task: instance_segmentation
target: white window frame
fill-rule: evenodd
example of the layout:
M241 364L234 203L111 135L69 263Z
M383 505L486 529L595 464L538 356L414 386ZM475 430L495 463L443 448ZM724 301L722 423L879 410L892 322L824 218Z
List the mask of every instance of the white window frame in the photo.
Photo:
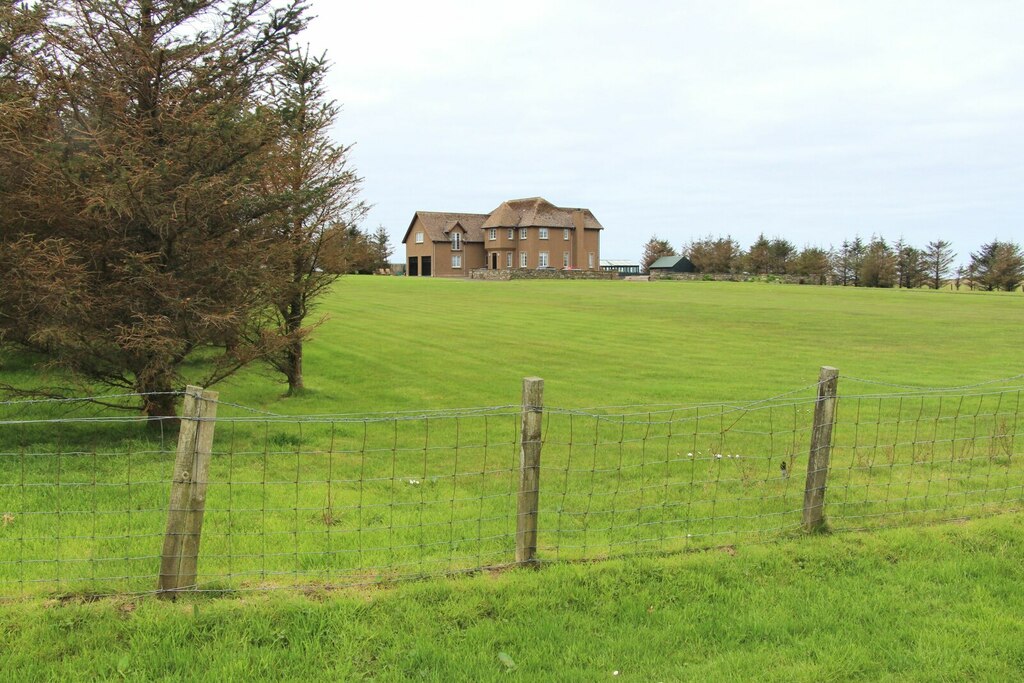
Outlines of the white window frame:
M545 251L541 251L538 255L538 268L549 268L549 252Z
M543 228L539 228L539 239L543 240L547 240L548 238L548 230L549 229L541 227Z
M452 269L462 269L462 254L452 254Z
M488 239L492 241L496 240L497 238L497 229L495 228L490 228L488 232Z
M462 244L461 238L462 236L460 232L453 232L451 236L452 248L453 251L460 251Z
M513 228L508 228L508 239L510 240L514 240L515 238L515 229Z
M415 236L415 243L420 244L424 243L424 233L422 232L417 232Z
M563 229L563 239L567 241L570 239L570 232L568 228Z
M526 240L528 236L528 229L526 228L520 228L519 237L520 240Z
M564 250L563 255L563 268L570 268L570 252Z
M520 251L520 268L528 268L528 253L525 251Z
M595 254L593 252L589 252L588 255L588 269L594 269L595 258Z
M510 269L513 267L513 251L506 251L506 267Z

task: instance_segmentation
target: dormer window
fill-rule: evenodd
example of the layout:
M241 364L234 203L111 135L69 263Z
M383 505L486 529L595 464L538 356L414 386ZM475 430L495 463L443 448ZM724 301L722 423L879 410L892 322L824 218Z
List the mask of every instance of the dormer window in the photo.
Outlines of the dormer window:
M462 234L459 232L453 232L451 236L452 250L457 251L461 250L462 242Z

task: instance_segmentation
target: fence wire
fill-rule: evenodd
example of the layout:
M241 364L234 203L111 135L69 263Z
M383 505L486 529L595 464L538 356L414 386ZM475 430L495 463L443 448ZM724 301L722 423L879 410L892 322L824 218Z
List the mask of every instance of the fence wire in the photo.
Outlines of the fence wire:
M216 420L198 559L197 590L214 591L349 586L502 567L513 564L520 476L520 406L364 415L277 415L222 401ZM670 552L779 539L800 530L808 454L817 385L762 401L692 405L620 406L583 410L544 408L537 553L541 561L591 560L639 553ZM156 589L168 519L178 431L174 421L147 421L77 401L7 402L0 404L0 599L61 593L108 594L147 593ZM1021 466L1021 387L990 384L946 390L887 387L893 393L849 393L866 381L841 378L825 504L826 520L835 531L921 523L1020 509L1024 494L1024 470Z

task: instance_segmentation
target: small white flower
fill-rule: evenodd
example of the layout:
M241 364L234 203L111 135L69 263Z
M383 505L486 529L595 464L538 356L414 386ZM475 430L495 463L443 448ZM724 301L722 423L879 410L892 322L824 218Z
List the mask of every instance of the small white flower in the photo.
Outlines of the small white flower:
M612 672L613 677L614 676L617 676L621 673L617 670L616 670Z
M687 456L692 458L693 457L693 453L691 452L690 451L687 455Z
M715 454L714 458L715 457L717 459L721 459L722 457L722 455L720 454Z
M408 482L411 485L418 485L422 482L416 479L409 479Z

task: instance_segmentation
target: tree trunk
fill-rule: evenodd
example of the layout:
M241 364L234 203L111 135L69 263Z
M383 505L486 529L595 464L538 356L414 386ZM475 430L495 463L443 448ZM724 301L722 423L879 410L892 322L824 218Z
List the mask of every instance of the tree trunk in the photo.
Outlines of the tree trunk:
M148 425L152 429L157 431L162 430L165 426L176 427L179 423L176 410L177 397L172 394L160 393L144 397L143 410L149 419Z
M286 350L286 375L288 383L288 396L295 395L304 391L303 371L302 367L303 357L302 340L295 340L290 342Z
M149 419L149 427L159 431L164 425L177 426L179 422L177 415L177 401L178 397L174 392L173 386L174 380L173 374L163 370L154 370L144 369L140 372L136 371L136 391L142 395L143 411Z
M304 390L303 369L303 343L301 338L298 334L301 328L305 313L303 302L300 297L295 297L289 306L285 319L285 332L292 337L285 351L285 373L288 383L288 390L287 395L292 396L300 393Z

